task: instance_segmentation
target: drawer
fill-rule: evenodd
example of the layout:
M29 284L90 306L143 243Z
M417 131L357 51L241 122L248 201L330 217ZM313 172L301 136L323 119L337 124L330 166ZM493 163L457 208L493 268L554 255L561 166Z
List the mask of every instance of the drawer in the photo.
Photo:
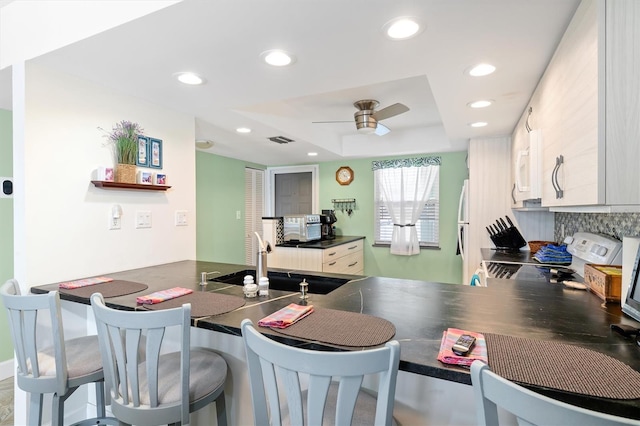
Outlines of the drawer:
M355 252L362 252L363 248L363 240L359 240L346 244L342 244L338 246L323 250L323 263L331 262L337 259Z
M360 250L330 261L323 264L323 272L327 272L336 273L357 275L362 274L364 265L364 258L362 250Z

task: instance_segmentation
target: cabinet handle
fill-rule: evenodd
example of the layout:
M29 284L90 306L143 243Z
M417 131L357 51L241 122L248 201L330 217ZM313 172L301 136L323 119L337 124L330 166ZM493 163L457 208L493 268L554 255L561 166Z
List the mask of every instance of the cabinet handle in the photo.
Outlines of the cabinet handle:
M514 194L516 188L516 184L514 182L511 193L511 197L513 201L513 204L516 204L516 200Z
M328 256L332 256L336 254L336 252L332 252L328 254Z
M348 265L348 267L352 267L356 265L358 262L357 261L353 263Z
M336 261L329 263L329 266L332 266L336 264L338 262Z
M556 164L552 173L552 184L556 192L556 199L560 199L563 198L563 191L560 185L558 178L558 174L561 166L563 165L564 161L563 155L559 155L561 156L556 157Z
M358 247L359 246L355 245L353 246L348 248L348 250L350 250L354 249Z

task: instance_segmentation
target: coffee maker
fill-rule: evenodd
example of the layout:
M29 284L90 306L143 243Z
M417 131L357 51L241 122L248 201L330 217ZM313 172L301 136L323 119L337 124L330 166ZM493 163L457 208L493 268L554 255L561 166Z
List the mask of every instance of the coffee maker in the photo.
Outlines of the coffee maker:
M334 223L338 222L335 215L334 210L322 210L322 213L320 217L322 226L321 229L322 240L330 240L335 239L335 230Z

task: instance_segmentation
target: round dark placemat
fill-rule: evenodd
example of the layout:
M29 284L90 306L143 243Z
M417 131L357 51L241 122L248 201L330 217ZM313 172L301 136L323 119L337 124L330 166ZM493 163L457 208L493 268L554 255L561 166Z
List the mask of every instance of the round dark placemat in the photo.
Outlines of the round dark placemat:
M155 304L145 304L143 307L150 310L156 310L169 309L179 307L186 303L191 303L191 318L198 318L219 315L235 310L245 305L245 300L240 297L216 293L204 292L195 292L159 303Z
M489 333L484 333L487 344L489 366L493 372L511 381L597 397L613 399L640 399L640 373L618 360L609 356L589 349L557 342L534 340Z
M142 283L120 280L113 280L113 281L72 289L67 289L59 288L59 292L79 297L88 298L94 293L98 292L102 294L104 298L108 298L122 296L146 290L149 286Z
M284 335L341 346L360 347L378 346L385 343L395 336L395 326L390 322L381 318L369 315L345 311L321 308L316 308L313 313L284 329L272 328L270 329Z

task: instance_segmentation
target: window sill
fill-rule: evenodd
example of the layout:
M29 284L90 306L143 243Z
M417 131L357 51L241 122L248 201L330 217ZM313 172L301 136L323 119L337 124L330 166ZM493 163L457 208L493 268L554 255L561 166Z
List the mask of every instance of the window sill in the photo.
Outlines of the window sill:
M440 250L442 249L438 246L420 246L420 250ZM371 245L373 246L371 247L386 247L388 248L392 245L389 243L375 243Z

